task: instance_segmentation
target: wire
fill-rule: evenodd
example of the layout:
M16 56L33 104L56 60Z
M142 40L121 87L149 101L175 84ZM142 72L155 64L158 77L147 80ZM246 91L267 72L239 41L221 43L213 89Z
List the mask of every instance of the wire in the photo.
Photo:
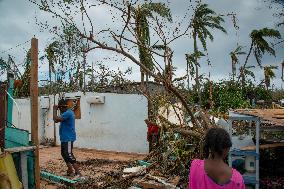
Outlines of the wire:
M17 48L31 41L29 40L28 40L23 43L19 44L14 47L12 47L6 50L0 52L0 54L4 54L14 49L15 48Z

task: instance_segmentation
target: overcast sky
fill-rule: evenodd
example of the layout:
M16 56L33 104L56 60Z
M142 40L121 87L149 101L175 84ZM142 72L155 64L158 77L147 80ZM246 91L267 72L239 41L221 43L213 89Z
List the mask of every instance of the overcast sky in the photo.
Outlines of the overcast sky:
M204 0L215 12L223 14L233 12L237 14L239 30L236 32L230 19L226 17L224 26L228 33L228 35L218 31L212 31L214 38L213 42L208 41L208 53L212 66L208 67L204 61L202 62L201 71L207 74L209 69L214 80L219 80L223 78L228 78L231 71L231 61L228 53L237 47L237 43L246 47L245 49L247 52L250 43L249 34L251 30L266 27L275 28L276 23L280 21L272 15L278 10L276 6L270 9L260 0ZM22 63L25 55L30 45L30 41L18 47L16 45L21 44L29 40L35 35L39 40L39 45L40 55L42 55L43 51L47 44L51 41L52 35L46 31L40 31L39 27L36 23L35 17L43 22L49 17L44 13L40 11L32 4L27 0L0 0L0 56L7 60L8 54L12 55L18 64ZM186 66L185 61L185 54L192 51L193 44L191 39L187 40L181 39L176 41L171 46L174 51L174 59L173 64L178 68L176 74L178 76L184 75ZM188 7L188 0L169 0L170 6L174 19L181 19L186 12ZM284 59L284 46L282 42L282 45L278 45L276 49L276 58L268 55L264 55L262 61L264 65L275 65L279 66ZM108 66L114 69L118 67L123 70L131 65L133 72L131 79L138 80L140 75L138 67L131 63L119 63L111 62ZM105 51L98 54L92 53L88 55L88 62L99 61L105 56L111 56L113 55ZM104 15L104 11L99 10L91 16L97 17L98 23L105 22L109 22ZM44 74L47 72L47 64L42 63L40 69L40 75L41 79L46 79ZM277 78L272 82L277 86L281 87L282 83L280 78L281 74L281 68L277 71ZM254 70L258 80L263 79L263 71L256 69ZM277 28L284 38L284 27ZM250 64L255 64L253 57L250 57ZM243 63L245 55L241 60ZM57 22L48 20L52 23Z

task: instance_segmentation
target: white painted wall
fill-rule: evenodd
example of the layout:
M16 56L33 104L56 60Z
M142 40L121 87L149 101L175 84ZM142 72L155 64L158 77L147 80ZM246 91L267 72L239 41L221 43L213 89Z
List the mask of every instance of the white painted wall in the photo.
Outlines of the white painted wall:
M173 106L161 107L159 110L159 115L163 116L165 118L170 122L174 124L181 125L185 124L184 123L184 112L180 109L182 109L182 104L180 103L175 103L175 109Z
M84 95L80 92L76 93L68 93L64 95L67 97L81 96L81 119L76 120L76 124L77 140L74 144L75 147L95 149L127 152L146 153L148 152L148 143L146 139L146 135L147 129L144 120L147 116L147 100L144 96L135 94L124 94L102 93L87 93ZM53 96L48 97L50 98L39 98L39 102L40 106L39 111L39 133L40 139L42 142L45 138L54 139L53 134L54 130L52 116ZM20 109L21 114L20 119L20 125L17 125L19 116L15 107L13 110L13 124L22 129L30 130L30 103L29 99L16 99ZM86 98L92 96L105 96L105 104L91 104L87 103ZM45 104L49 104L50 99L50 108L45 110ZM58 123L57 126L57 139L59 139L58 132ZM59 140L57 140L59 145Z

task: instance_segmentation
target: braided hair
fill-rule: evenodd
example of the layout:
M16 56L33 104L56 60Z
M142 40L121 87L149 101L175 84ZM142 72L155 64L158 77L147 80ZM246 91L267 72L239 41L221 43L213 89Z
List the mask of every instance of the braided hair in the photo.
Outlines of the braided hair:
M216 153L221 156L223 155L223 153L224 149L229 148L232 146L232 143L229 135L227 131L221 128L212 128L208 130L205 137L205 141L204 148L205 158L208 158L210 154L211 154L214 159L214 154Z

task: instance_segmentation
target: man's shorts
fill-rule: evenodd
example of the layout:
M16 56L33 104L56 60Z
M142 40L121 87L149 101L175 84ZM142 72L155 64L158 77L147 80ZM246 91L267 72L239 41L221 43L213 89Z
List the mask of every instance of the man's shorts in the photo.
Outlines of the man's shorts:
M61 154L63 158L66 163L70 163L72 164L76 163L76 159L73 154L73 142L69 141L71 142L61 142Z

